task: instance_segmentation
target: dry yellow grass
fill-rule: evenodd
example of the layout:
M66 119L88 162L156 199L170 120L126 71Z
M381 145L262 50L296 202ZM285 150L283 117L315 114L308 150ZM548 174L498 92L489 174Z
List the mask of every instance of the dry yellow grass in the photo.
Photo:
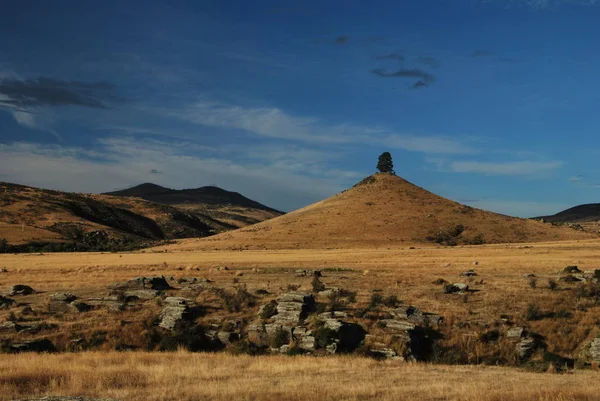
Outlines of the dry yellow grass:
M200 240L187 240L181 242L179 249L287 249L360 248L383 247L394 244L427 243L426 238L440 231L449 232L459 225L465 226L460 243L471 243L480 235L486 243L512 243L532 241L550 241L591 238L598 236L564 227L557 227L531 220L511 217L469 207L436 195L398 177L386 174L377 174L367 178L360 184L337 195L282 216L254 225Z
M447 366L382 362L353 357L322 358L273 356L266 357L233 356L225 354L194 354L179 352L169 354L153 353L89 353L50 355L25 354L15 355L0 355L0 400L5 400L48 395L79 395L109 397L131 401L253 400L410 400L421 401L430 400L493 401L509 400L524 401L598 400L597 371L578 371L568 375L537 374L506 368L474 366Z

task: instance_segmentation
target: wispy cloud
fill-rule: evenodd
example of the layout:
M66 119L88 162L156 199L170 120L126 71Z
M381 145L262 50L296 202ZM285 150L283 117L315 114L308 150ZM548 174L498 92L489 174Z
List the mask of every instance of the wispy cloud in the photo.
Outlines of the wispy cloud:
M399 133L387 128L378 126L367 126L352 124L329 124L313 117L299 117L290 115L278 108L253 108L210 101L202 100L179 109L163 109L159 111L168 116L184 120L198 125L240 130L264 137L315 144L383 144L389 147L417 152L440 154L464 154L476 152L468 144L468 140L461 140L444 136L422 135Z
M489 175L520 176L535 176L548 173L556 170L562 166L563 162L559 161L539 162L526 161L504 162L496 162L462 161L454 161L448 164L449 171L457 173L471 173Z
M149 181L173 188L187 188L213 184L232 190L238 191L249 197L283 210L290 210L301 207L337 193L355 181L357 176L355 172L333 169L326 174L316 175L305 174L304 167L287 164L283 169L277 160L238 161L228 158L191 151L194 145L186 142L166 142L133 138L107 138L97 142L94 151L78 147L66 147L27 143L0 144L0 174L4 180L36 186L70 191L103 192L135 185Z
M394 72L390 72L382 68L377 68L372 70L371 69L371 73L383 78L417 78L419 79L413 86L415 89L428 86L435 81L435 77L431 74L424 71L420 69L406 69L402 68Z

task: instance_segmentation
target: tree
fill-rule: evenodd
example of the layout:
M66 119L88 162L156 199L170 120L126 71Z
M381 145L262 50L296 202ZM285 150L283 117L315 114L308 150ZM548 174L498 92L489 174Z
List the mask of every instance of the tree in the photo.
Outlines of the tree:
M377 165L377 170L378 168L379 172L386 173L390 173L395 174L393 167L392 157L390 153L388 152L383 152L379 157Z

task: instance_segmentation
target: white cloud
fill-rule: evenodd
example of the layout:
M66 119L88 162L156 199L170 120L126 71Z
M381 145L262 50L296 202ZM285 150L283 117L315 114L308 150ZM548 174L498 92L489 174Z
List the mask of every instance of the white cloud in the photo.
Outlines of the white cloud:
M13 111L12 114L17 123L26 127L34 129L38 128L36 122L35 118L35 114L30 112L24 111Z
M100 141L103 150L91 151L76 147L49 146L29 143L0 144L0 180L15 182L39 187L81 192L104 192L127 187L150 181L172 188L188 188L214 184L230 190L234 190L272 207L289 210L298 208L335 194L354 182L355 173L347 171L330 171L319 176L304 175L301 168L295 170L292 165L284 168L276 164L249 161L245 163L214 157L190 156L194 145L189 143L170 143L148 140L141 141L128 138L111 138ZM153 175L152 170L163 172Z
M560 161L540 162L525 161L505 162L489 162L467 161L453 161L448 166L451 172L460 173L472 173L488 175L530 176L536 176L551 172L559 168L564 164Z
M263 137L304 142L315 144L379 144L394 148L417 152L436 154L466 154L476 152L472 148L453 138L440 136L405 134L398 133L386 128L377 126L373 127L353 124L328 124L314 117L301 117L293 116L280 109L267 107L259 108L246 107L210 101L202 100L180 109L162 109L162 114L203 126L242 130Z

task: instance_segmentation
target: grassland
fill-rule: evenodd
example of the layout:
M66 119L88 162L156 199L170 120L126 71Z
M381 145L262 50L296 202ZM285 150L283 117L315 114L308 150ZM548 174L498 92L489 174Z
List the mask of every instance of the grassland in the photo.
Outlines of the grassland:
M0 355L0 400L47 395L82 395L114 398L131 401L189 401L202 399L219 400L398 400L433 401L450 400L473 401L542 401L597 400L597 371L578 371L568 375L537 374L508 368L473 366L448 366L383 362L353 357L335 357L327 358L271 356L267 357L233 356L225 354L192 354L185 352L167 354L153 353L90 353L47 355L26 354L14 355Z
M329 287L343 287L358 292L355 310L366 305L375 289L386 295L395 295L404 302L445 317L443 345L461 352L464 362L477 366L455 366L382 362L356 357L254 357L219 354L112 352L110 341L105 352L47 355L23 354L12 355L0 354L0 400L47 394L83 394L134 400L253 399L349 399L482 400L597 400L597 372L576 370L568 375L533 374L517 368L480 366L498 351L480 340L480 335L497 326L501 315L508 316L513 325L521 325L544 336L549 351L571 358L577 357L582 345L600 333L600 306L576 296L577 284L559 282L558 289L548 289L548 279L558 280L565 265L578 265L581 270L599 269L600 241L587 241L454 247L253 251L173 251L167 248L128 253L0 254L0 267L8 271L0 274L0 293L13 284L27 284L38 290L37 294L18 298L20 302L43 308L49 294L59 291L72 292L82 297L106 294L106 285L144 275L202 277L227 290L244 284L249 290L266 289L273 294L282 293L291 283L310 292L310 278L295 277L294 269L323 269L322 281ZM47 318L58 328L44 336L64 342L74 330L86 334L99 329L107 330L113 337L133 343L141 323L160 309L154 302L135 310L112 313L101 310L85 313L84 317L62 316ZM465 281L459 274L468 269L475 269L478 276L467 280L474 291L466 295L445 294L433 281L441 277L451 282ZM212 308L207 321L217 321L228 316L211 297L200 296L196 301ZM527 320L527 309L533 303L550 317L537 320ZM538 285L533 289L525 274L535 274ZM7 320L10 310L0 311L0 322ZM228 270L214 268L227 265Z

